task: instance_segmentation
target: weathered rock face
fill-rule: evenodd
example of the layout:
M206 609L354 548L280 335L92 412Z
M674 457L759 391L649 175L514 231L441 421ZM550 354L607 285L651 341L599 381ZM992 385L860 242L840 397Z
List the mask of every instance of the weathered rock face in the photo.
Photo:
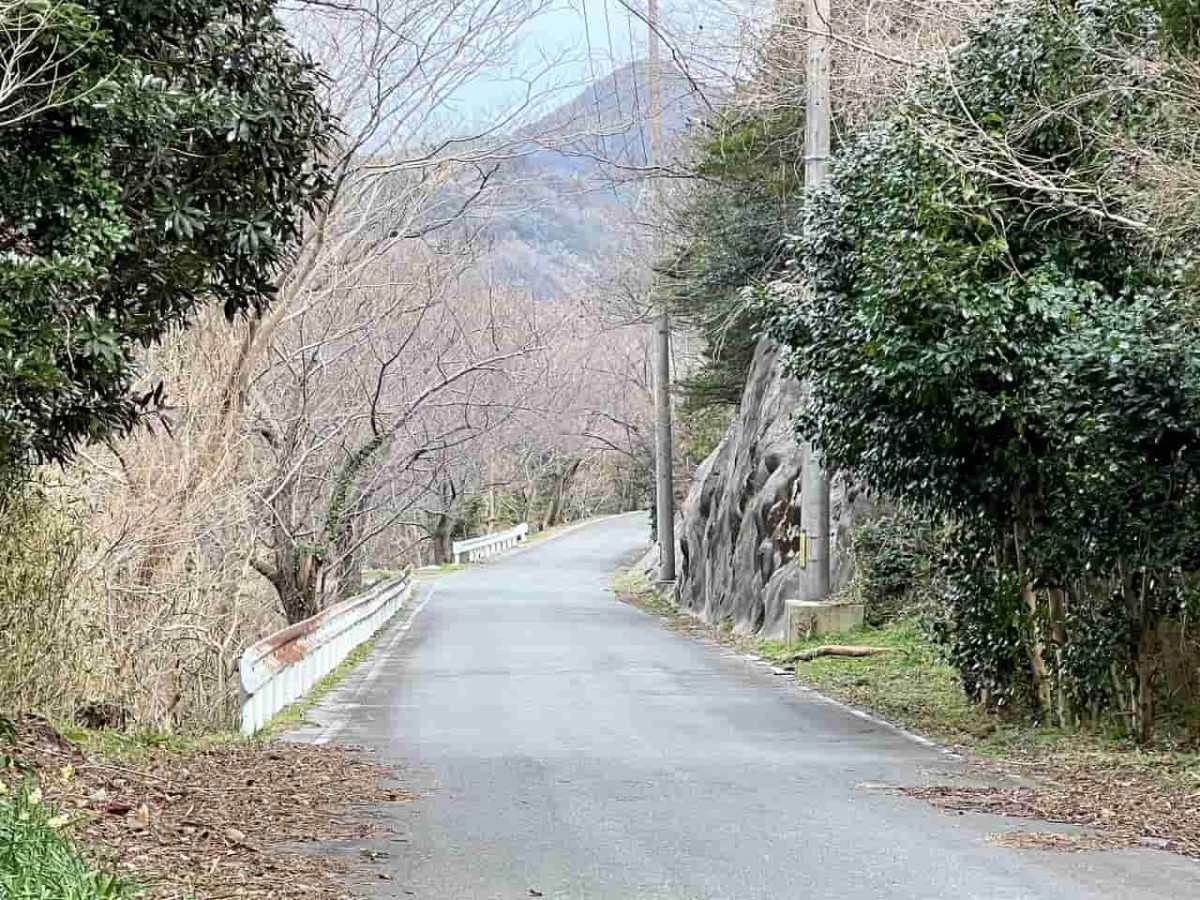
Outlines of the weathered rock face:
M716 450L698 467L681 514L679 576L675 596L680 606L713 623L730 621L737 630L773 637L783 633L785 604L788 598L816 599L810 571L800 568L796 555L799 546L801 484L810 453L794 437L793 413L803 400L800 385L779 373L779 348L763 339L756 351L737 416ZM831 500L831 518L835 534L832 543L831 580L836 589L850 575L842 549L855 504L842 485L834 481Z

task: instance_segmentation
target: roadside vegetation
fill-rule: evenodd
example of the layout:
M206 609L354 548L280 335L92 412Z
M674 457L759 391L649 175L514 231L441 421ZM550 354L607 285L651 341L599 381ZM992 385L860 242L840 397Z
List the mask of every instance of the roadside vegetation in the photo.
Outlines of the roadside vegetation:
M841 536L856 579L840 589L866 599L872 622L918 617L969 701L1010 722L1021 719L1070 732L1125 735L1150 748L1158 739L1200 746L1200 521L1200 330L1196 329L1200 256L1195 203L1200 161L1193 138L1200 119L1200 11L1191 0L1004 0L945 5L941 19L899 12L887 20L904 73L839 45L848 79L834 82L835 143L828 182L803 197L801 154L794 140L803 111L804 68L790 64L783 45L804 25L799 7L766 39L758 77L711 122L698 155L706 177L677 215L678 245L663 291L689 314L708 340L702 381L686 385L685 415L736 399L745 346L763 334L783 347L784 369L805 387L806 401L797 412L796 439L810 442L856 500L854 533ZM836 13L838 34L872 34L871 15L851 3ZM720 393L697 389L719 379Z
M1200 163L1190 138L1197 119L1193 19L1180 32L1174 2L1098 2L1065 6L1045 0L998 4L941 71L932 72L891 110L846 140L789 253L797 278L778 279L760 292L772 332L790 348L786 366L811 392L799 426L833 468L881 496L908 505L940 532L947 643L972 699L993 707L1028 703L1044 721L1101 726L1114 719L1144 743L1152 742L1160 708L1195 684L1168 683L1179 652L1194 683L1200 664L1196 634L1189 633L1199 559L1200 334L1195 327L1200 234L1186 221L1164 219L1181 186L1140 173L1157 166L1186 168Z
M130 900L141 893L133 883L103 871L85 858L82 852L67 834L72 816L61 812L44 800L40 790L23 781L14 790L5 786L0 796L0 896L8 900Z
M1200 858L1200 751L1186 733L1161 734L1155 747L1144 747L1115 725L1105 729L1080 729L1040 723L1030 715L1002 714L970 700L962 687L961 677L927 620L907 614L847 633L822 635L789 644L734 632L731 628L702 622L675 607L650 581L635 573L624 573L613 581L616 596L662 618L669 627L701 639L732 646L765 660L775 672L792 674L799 683L932 740L965 756L965 763L987 786L938 785L928 786L893 785L892 789L952 810L984 812L1085 826L1080 836L1033 832L1021 837L1025 846L1072 850L1144 845ZM873 647L885 651L868 657L823 656L803 661L804 652L831 646Z

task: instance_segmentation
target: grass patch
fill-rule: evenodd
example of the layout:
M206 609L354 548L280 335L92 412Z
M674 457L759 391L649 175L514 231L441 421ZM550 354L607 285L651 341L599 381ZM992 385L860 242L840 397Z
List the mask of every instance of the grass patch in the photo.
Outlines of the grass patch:
M139 896L140 892L132 883L93 867L81 854L75 843L64 832L69 828L71 819L42 800L41 791L26 783L0 797L0 899L9 900L122 900Z
M679 623L695 621L692 617L680 612L675 605L660 592L656 584L639 572L629 571L615 574L610 582L610 587L619 599L660 615Z
M451 563L433 564L424 566L414 571L423 575L436 575L454 572L461 571L467 568L467 564L450 562Z
M878 628L865 628L841 635L831 634L787 648L777 642L755 641L758 651L768 660L785 658L788 652L826 644L853 644L893 648L895 652L864 658L826 657L796 664L796 677L828 695L877 712L888 720L923 733L943 743L960 746L998 761L1018 761L1024 764L1084 765L1108 768L1131 767L1193 791L1200 789L1200 756L1194 745L1177 744L1165 733L1154 747L1140 747L1132 738L1103 728L1074 730L1040 724L1027 715L1000 715L968 702L956 671L945 662L937 646L931 643L914 620L900 620Z
M224 731L199 734L176 733L150 728L141 727L126 731L107 729L91 729L71 724L55 723L58 732L77 745L87 755L102 759L118 760L134 764L140 764L146 761L154 751L199 751L243 740L238 732Z
M870 708L890 720L951 743L968 743L991 735L996 727L995 717L967 701L957 672L947 664L913 621L902 620L877 628L864 628L841 634L828 634L787 647L779 641L756 641L755 648L764 658L774 662L785 658L788 653L824 645L843 644L890 648L891 652L864 658L825 657L795 664L796 676L821 691L855 705Z
M399 576L403 574L403 570L391 569L363 569L361 581L364 590L368 590L373 587L383 582Z

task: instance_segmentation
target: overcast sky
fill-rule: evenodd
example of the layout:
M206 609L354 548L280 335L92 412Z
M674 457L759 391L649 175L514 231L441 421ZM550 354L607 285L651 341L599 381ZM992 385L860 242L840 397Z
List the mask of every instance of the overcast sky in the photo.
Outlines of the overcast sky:
M642 23L628 12L618 0L553 0L553 5L527 24L511 59L497 62L495 70L480 76L460 92L455 102L456 112L467 117L487 117L498 107L508 105L524 95L526 83L535 78L544 96L540 105L547 109L566 101L587 85L634 58L645 55L646 32Z
M456 97L456 113L469 118L482 118L521 95L528 80L536 75L545 95L541 104L546 110L571 98L587 85L632 60L646 56L647 30L639 17L630 13L626 4L643 10L643 0L551 0L552 6L528 23L511 60L499 61L496 70L478 78ZM730 45L731 21L738 11L754 6L744 0L662 0L662 31L683 55L695 58L698 69L725 52L734 52ZM670 59L670 47L663 47L663 59Z

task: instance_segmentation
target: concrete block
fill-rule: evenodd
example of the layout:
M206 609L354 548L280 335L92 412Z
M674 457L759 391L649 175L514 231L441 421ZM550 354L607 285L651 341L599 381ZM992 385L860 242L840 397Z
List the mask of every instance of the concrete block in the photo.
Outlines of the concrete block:
M785 622L785 636L789 643L829 633L845 632L861 626L864 620L864 604L854 602L835 603L789 599L786 603Z

